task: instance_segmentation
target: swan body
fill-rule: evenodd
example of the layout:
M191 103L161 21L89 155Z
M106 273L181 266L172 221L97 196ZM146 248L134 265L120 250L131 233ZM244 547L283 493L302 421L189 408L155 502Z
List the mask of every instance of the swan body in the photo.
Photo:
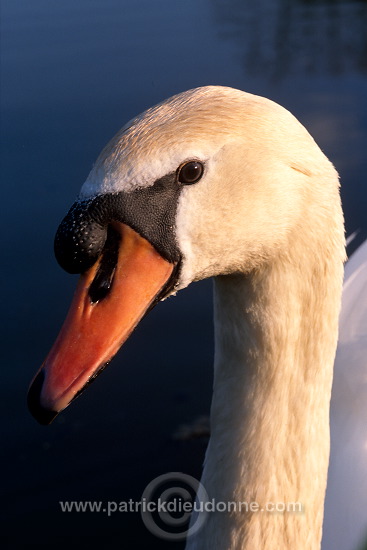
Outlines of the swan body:
M367 544L367 370L367 240L354 253L346 264L339 328L339 339L334 368L334 375L330 414L331 436L331 451L325 505L325 515L322 546L323 550L338 548L345 550L366 550Z
M285 109L266 99L228 88L209 86L178 94L130 121L105 147L82 188L80 196L60 226L54 245L59 263L69 271L83 273L70 313L54 346L31 387L29 401L32 413L46 424L93 380L101 367L114 354L148 308L196 280L214 276L215 344L214 386L211 413L211 436L205 460L202 482L211 500L230 502L257 502L262 509L268 502L302 503L301 513L212 513L199 531L187 540L187 550L320 549L329 452L329 405L337 337L345 255L344 230L337 173L303 126ZM99 317L114 316L118 329L112 334ZM91 358L90 348L97 350Z

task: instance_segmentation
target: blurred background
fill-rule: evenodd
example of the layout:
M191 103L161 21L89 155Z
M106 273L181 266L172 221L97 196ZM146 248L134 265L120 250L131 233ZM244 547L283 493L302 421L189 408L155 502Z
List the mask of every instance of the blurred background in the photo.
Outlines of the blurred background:
M1 0L1 176L2 180L1 251L2 325L1 410L1 503L4 508L0 533L4 548L72 548L101 545L104 549L183 548L184 544L158 540L146 530L138 514L69 514L60 512L59 500L139 500L147 484L158 475L179 470L199 478L206 446L206 439L178 440L173 437L180 426L210 412L213 350L211 281L198 283L157 307L141 324L106 371L88 391L48 427L39 426L26 409L26 390L54 340L67 310L77 279L62 272L53 257L53 233L75 198L102 146L134 115L173 94L200 85L217 84L230 86L272 98L294 113L307 128L340 172L347 233L366 231L367 181L367 2L334 0L186 0L180 3L167 0Z

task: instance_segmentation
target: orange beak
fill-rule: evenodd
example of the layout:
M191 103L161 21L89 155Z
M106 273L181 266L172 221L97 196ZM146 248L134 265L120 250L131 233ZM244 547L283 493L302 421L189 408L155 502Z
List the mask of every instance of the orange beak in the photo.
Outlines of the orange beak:
M152 245L127 225L116 222L112 226L120 237L115 246L116 262L111 267L103 254L99 259L88 271L81 275L70 309L57 339L49 354L31 384L28 396L28 405L33 416L42 424L49 424L59 412L65 408L101 371L117 352L144 315L164 294L172 279L176 266L162 258Z

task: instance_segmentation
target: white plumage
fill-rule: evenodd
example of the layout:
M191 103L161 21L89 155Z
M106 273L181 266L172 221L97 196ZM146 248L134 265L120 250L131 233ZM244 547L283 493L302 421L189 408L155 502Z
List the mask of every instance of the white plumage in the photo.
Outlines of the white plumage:
M323 550L332 550L337 547L346 550L362 549L363 540L367 546L367 241L365 241L346 263L340 320L339 339L334 369L334 377L331 404L331 451L325 507Z

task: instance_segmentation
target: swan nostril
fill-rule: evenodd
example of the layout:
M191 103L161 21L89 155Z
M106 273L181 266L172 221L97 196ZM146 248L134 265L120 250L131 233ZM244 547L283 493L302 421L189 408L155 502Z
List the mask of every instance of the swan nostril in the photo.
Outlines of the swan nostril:
M109 226L107 230L107 238L103 249L99 267L96 275L88 291L90 299L92 303L97 303L107 296L111 289L117 264L119 245L121 237L118 232Z

